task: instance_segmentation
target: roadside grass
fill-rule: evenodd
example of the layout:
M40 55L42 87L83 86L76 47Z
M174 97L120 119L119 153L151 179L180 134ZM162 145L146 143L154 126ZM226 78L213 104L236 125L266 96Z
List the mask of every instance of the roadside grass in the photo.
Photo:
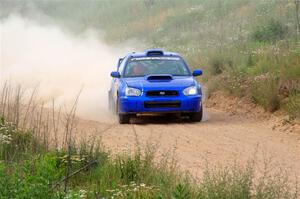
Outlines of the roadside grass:
M238 198L279 198L298 198L297 188L290 184L285 175L279 176L264 176L256 180L254 174L254 164L250 163L244 167L234 165L224 168L214 168L209 166L204 170L203 179L199 182L194 181L189 175L182 173L173 165L167 164L163 161L160 163L155 163L154 156L150 151L143 154L137 151L132 156L125 154L112 157L102 149L99 149L90 153L83 152L78 149L72 152L71 157L71 168L66 191L64 189L66 176L65 175L67 167L67 156L68 152L63 150L51 150L47 152L28 156L19 162L0 162L0 194L2 198L174 198L178 199L197 198L201 199ZM87 167L91 162L96 163ZM81 171L73 175L77 170Z
M254 198L261 199L266 198L279 199L283 198L294 199L299 197L297 184L293 184L286 173L280 175L263 171L266 175L260 177L256 176L255 161L251 161L245 166L234 164L227 167L215 167L208 164L200 180L196 180L188 173L180 171L179 166L171 156L165 156L159 160L156 160L155 147L150 144L143 149L137 142L136 149L133 154L119 154L113 155L103 147L95 137L93 142L88 142L84 140L77 142L73 132L76 130L75 113L77 103L76 99L71 111L61 118L64 127L58 129L63 137L57 137L66 141L54 143L50 141L51 136L41 136L42 130L36 131L41 123L47 124L46 120L54 120L50 116L40 120L34 120L31 124L19 123L19 126L6 120L7 117L14 118L6 109L20 111L15 113L22 121L27 112L14 106L29 107L26 103L20 100L18 92L14 92L15 87L10 86L10 90L5 89L10 84L6 84L1 93L0 98L1 102L0 109L1 114L0 131L0 198L112 198L129 198L133 199L148 198L193 199L191 198L208 199L221 199ZM39 109L40 103L34 103L35 109ZM52 127L48 132L55 133ZM33 97L31 101L37 101ZM28 117L32 117L29 113Z
M254 48L244 58L236 59L232 59L232 66L226 65L224 60L228 59L228 54L226 57L219 55L217 60L223 60L210 65L211 73L208 84L211 92L222 90L231 95L234 95L240 97L247 97L257 104L261 106L266 110L272 112L278 110L282 110L295 119L299 117L299 115L293 112L293 106L298 112L298 110L293 103L296 99L295 95L300 92L300 83L299 85L300 75L299 71L300 67L299 53L297 50L297 46L295 43L288 41L280 41L275 44L265 43L258 48L256 43L251 44ZM234 56L230 56L229 57L234 58Z
M63 151L50 151L45 153L34 155L18 163L12 162L8 163L0 162L0 194L2 198L163 198L186 199L190 198L209 199L223 199L251 198L264 199L268 198L272 199L291 198L297 199L299 196L295 185L290 184L285 175L279 176L264 176L256 180L254 174L254 165L250 164L244 167L238 166L232 166L224 168L211 169L211 166L204 170L203 179L197 182L187 175L178 170L174 170L172 166L160 163L154 163L153 155L150 155L151 159L147 159L147 154L119 155L113 158L106 152L102 151L91 157L83 159L77 158L81 155L77 153L72 154L72 163L71 174L83 168L82 170L74 175L70 175L68 180L67 189L64 191L65 181L61 179L66 179L65 172L67 165L63 160L66 156L67 152ZM95 161L97 162L88 168L87 165Z
M280 105L279 88L279 83L278 78L271 76L266 76L260 79L258 78L257 77L254 81L251 87L251 97L254 103L261 105L264 109L270 112L273 112L279 109Z
M293 118L300 118L300 93L292 93L289 98L285 101L281 102L284 104L282 105L284 110L289 113L289 115Z

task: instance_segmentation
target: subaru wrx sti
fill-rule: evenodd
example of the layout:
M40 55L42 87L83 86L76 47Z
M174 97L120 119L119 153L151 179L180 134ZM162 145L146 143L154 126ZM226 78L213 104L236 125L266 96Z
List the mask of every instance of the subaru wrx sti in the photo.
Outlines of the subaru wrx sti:
M201 70L195 70L191 72L185 60L177 53L163 51L154 49L138 53L130 53L123 58L119 59L117 70L111 73L112 78L111 86L109 93L109 107L118 115L119 123L124 124L129 122L131 117L146 114L154 114L175 113L187 116L193 122L200 122L203 114L202 101L202 92L200 84L196 81L195 76L203 75Z

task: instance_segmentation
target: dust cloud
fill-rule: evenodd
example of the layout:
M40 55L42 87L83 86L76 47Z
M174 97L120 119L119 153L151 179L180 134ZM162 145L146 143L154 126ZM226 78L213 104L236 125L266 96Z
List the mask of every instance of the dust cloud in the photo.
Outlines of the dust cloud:
M54 97L56 102L67 106L73 103L76 96L82 87L82 89L77 110L78 115L86 119L101 120L106 120L108 115L107 94L110 84L110 72L115 69L118 58L122 56L132 48L126 47L111 47L104 42L96 31L90 30L86 31L83 35L77 36L64 32L56 26L48 25L41 25L32 21L16 16L12 16L1 21L0 30L1 43L0 70L0 83L2 84L8 80L19 83L26 88L32 88L38 84L39 86L39 94L46 103L50 103Z

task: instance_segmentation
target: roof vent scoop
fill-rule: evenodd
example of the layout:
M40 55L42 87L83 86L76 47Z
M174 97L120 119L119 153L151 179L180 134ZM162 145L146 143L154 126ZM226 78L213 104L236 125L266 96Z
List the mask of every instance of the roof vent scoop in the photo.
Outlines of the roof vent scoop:
M158 49L151 49L146 51L147 56L163 56L164 54L162 50Z
M149 81L171 81L173 79L172 76L173 75L149 75L145 78Z

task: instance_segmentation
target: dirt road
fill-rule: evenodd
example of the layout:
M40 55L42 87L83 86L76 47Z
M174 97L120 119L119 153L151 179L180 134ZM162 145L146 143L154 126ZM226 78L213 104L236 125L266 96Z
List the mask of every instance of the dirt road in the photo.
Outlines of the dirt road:
M162 118L150 118L135 120L134 124L120 125L113 121L104 123L89 121L82 122L83 128L98 129L101 133L97 133L97 136L101 136L104 145L115 152L127 151L133 150L137 141L141 147L145 147L148 143L155 143L157 151L158 158L166 154L175 155L181 168L190 172L195 178L200 177L204 166L208 163L212 165L230 165L235 161L239 164L244 164L249 160L255 157L257 162L263 167L263 163L268 163L270 167L276 168L281 167L288 170L291 174L300 176L300 134L295 132L288 133L272 129L272 124L268 121L264 121L254 118L250 119L240 115L231 116L223 111L218 110L211 108L205 108L205 121L198 123L190 123L178 119Z

